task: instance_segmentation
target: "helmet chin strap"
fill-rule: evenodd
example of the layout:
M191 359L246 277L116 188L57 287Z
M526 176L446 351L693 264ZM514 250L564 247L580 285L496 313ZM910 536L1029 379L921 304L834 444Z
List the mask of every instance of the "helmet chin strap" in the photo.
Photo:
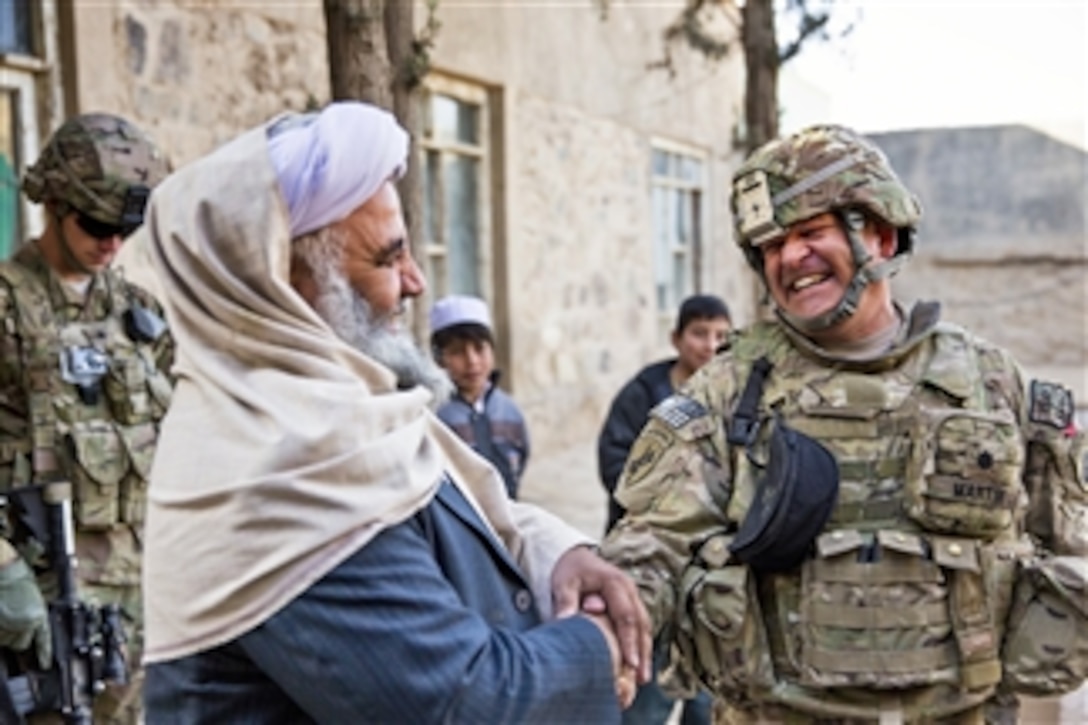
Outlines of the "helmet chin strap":
M863 245L861 234L867 220L862 212L855 210L837 210L835 214L844 230L851 250L855 272L844 294L834 308L820 315L813 317L801 317L787 313L780 308L776 308L776 314L787 323L803 333L818 333L837 325L854 314L863 291L871 282L892 276L898 271L904 260L904 256L897 254L885 261L877 264L869 264L873 257Z

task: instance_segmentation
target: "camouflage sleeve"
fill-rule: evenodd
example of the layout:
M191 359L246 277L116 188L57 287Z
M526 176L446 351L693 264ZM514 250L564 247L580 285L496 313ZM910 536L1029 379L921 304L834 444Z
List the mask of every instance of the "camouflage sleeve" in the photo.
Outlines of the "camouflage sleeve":
M1028 499L1024 523L1026 530L1043 549L1058 555L1088 555L1088 485L1085 480L1085 434L1077 431L1074 420L1075 405L1071 391L1060 384L1039 380L1027 381L1019 365L1004 351L994 348L981 350L981 364L986 376L985 385L990 394L1003 397L1002 404L1017 412L1025 445L1023 484Z
M0 387L19 384L19 349L16 337L16 327L15 310L10 287L6 281L0 280Z
M1027 445L1024 478L1030 502L1026 522L1028 531L1047 549L1058 555L1088 555L1088 486L1085 479L1085 433L1077 430L1074 423L1074 406L1072 392L1058 384L1033 379L1028 386L1023 413L1023 428Z
M673 617L677 598L676 587L696 545L726 525L725 508L731 486L731 465L724 437L722 411L716 400L716 378L705 368L682 393L666 399L652 411L646 426L634 442L615 495L628 512L602 544L602 555L633 577L654 623L657 632Z

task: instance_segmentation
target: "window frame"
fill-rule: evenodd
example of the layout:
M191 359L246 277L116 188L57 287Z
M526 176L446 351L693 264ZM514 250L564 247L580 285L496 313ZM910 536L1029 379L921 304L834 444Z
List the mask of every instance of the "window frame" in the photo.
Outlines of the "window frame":
M651 253L654 305L660 320L670 326L681 303L686 296L698 293L703 289L705 257L705 246L710 235L708 206L706 200L708 192L710 156L705 149L669 139L655 137L650 140L649 171ZM670 263L668 269L659 269L660 248L658 210L655 197L658 189L683 192L692 197L693 213L690 245L686 246L678 243L674 234L676 230L670 214L666 255ZM692 180L673 175L660 175L655 168L655 158L658 153L689 159L699 164L698 178ZM672 263L678 255L686 256L685 268L688 290L678 290L674 284ZM658 281L661 277L667 281L671 299L663 307L658 292Z
M443 157L456 156L471 158L475 161L476 177L476 204L475 279L479 295L493 306L495 302L492 212L492 182L491 165L493 160L491 107L492 99L488 89L483 85L432 72L423 82L423 129L419 145L421 174L431 183L435 183L427 169L428 155L436 153ZM433 108L431 100L434 95L440 95L476 107L476 143L435 138L432 133L433 123ZM431 226L423 222L420 226L422 235L421 246L425 273L430 283L428 293L432 301L451 293L449 271L450 247L447 240L431 238ZM437 207L424 210L425 219L430 219L434 227L444 233L445 215L442 181L441 175L438 179ZM443 259L443 275L437 275L435 259ZM423 205L427 206L428 188L424 188Z
M64 96L59 69L58 31L60 27L57 0L38 0L31 2L30 33L31 55L12 52L0 52L0 93L10 94L13 102L14 171L17 178L21 178L28 165L38 158L45 138L44 129L60 122L64 115ZM44 228L44 211L40 204L31 203L20 190L19 195L19 219L15 240L15 247L25 240L39 236Z

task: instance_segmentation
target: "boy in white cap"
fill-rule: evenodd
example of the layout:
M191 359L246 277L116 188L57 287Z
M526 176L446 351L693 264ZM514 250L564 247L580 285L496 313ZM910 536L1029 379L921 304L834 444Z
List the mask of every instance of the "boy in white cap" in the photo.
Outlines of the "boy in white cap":
M518 485L529 456L530 447L527 427L523 415L515 402L497 386L499 374L494 365L494 343L491 320L487 304L479 297L452 295L439 300L432 308L430 317L432 349L436 360L447 372L456 389L437 412L438 417L479 453L489 460L501 474L510 497L516 498Z

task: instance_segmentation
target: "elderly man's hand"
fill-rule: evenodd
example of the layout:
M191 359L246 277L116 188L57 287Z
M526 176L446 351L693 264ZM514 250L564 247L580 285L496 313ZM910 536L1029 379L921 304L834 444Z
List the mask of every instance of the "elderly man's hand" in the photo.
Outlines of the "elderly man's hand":
M580 611L607 616L617 635L625 664L637 672L639 683L647 683L652 675L652 631L649 617L640 599L634 582L620 570L602 559L587 547L575 547L566 552L556 564L551 579L555 613L558 618L574 615Z

